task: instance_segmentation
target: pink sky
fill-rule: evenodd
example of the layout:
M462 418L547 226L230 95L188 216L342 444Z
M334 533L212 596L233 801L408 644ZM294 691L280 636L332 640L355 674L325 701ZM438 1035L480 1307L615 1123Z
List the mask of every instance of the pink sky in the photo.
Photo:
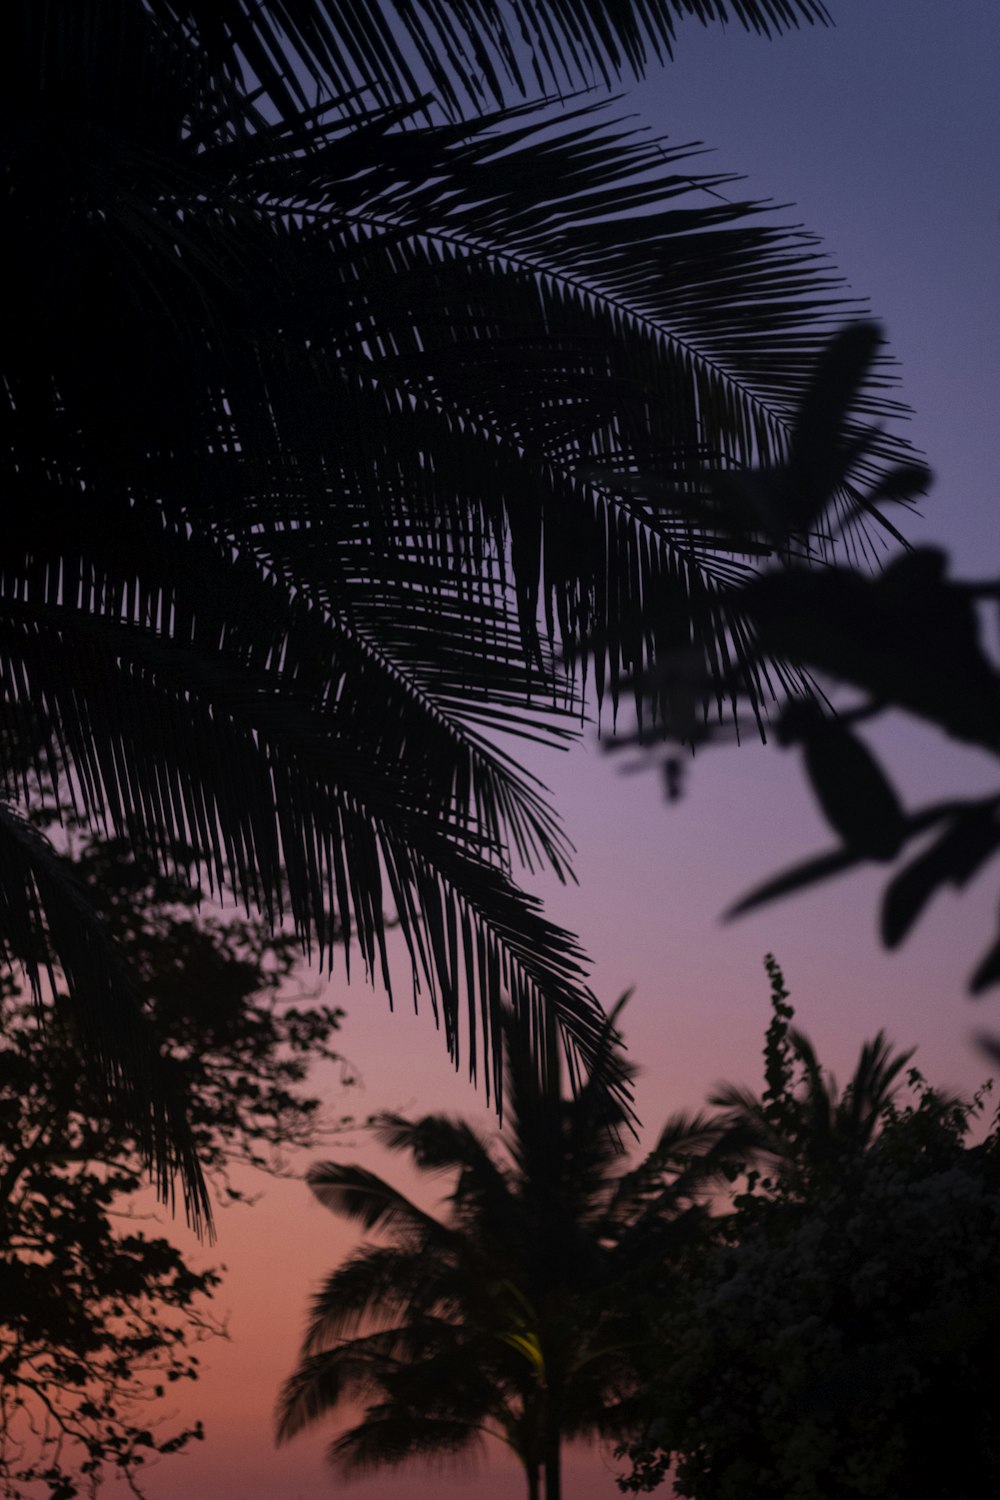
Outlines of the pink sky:
M903 363L904 393L918 411L913 433L940 477L914 538L945 540L963 571L981 576L999 571L995 507L1000 161L992 76L1000 49L1000 13L993 0L968 0L945 18L937 0L830 0L838 30L794 35L772 44L690 27L673 67L634 92L634 106L649 123L681 140L702 138L717 149L716 165L751 174L750 192L798 205L788 216L821 233L856 292L868 295ZM637 1105L650 1132L677 1106L696 1106L722 1077L756 1084L769 998L761 957L773 949L784 968L800 1021L839 1076L848 1073L861 1042L881 1026L901 1045L919 1044L918 1062L933 1081L970 1090L987 1071L968 1038L980 1023L1000 1027L996 1001L977 1009L963 996L964 982L996 919L991 880L954 900L942 897L901 954L884 955L874 936L878 877L856 876L728 927L718 924L719 911L761 877L828 842L793 760L776 750L715 751L697 762L684 803L667 808L654 775L624 777L589 736L571 754L531 760L550 785L578 852L579 888L543 885L551 916L578 931L593 959L595 989L607 1003L635 985L624 1030L642 1071ZM208 1257L231 1268L217 1305L230 1313L231 1343L206 1346L207 1374L184 1398L184 1414L205 1419L208 1441L160 1467L147 1483L149 1499L316 1500L340 1490L321 1460L327 1436L304 1437L276 1455L270 1435L275 1390L293 1364L309 1291L354 1240L297 1182L269 1183L257 1208L223 1214L220 1243ZM378 993L333 982L332 994L348 1011L342 1045L366 1078L355 1111L452 1109L493 1124L465 1080L453 1076L428 1014L414 1019L402 985L393 1017ZM893 726L883 738L890 762L909 798L992 785L995 768L924 733ZM473 1495L489 1500L521 1493L518 1474L493 1465L471 1480L403 1472L350 1487L357 1500ZM612 1500L612 1471L598 1453L572 1458L571 1500ZM399 1165L365 1149L365 1162L400 1178Z

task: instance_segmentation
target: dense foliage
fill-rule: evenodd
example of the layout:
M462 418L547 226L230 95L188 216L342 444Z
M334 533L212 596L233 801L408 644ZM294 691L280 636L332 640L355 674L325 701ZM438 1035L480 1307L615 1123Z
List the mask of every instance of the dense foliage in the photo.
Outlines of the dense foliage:
M762 1160L717 1225L716 1248L692 1273L656 1323L660 1354L650 1373L646 1435L629 1450L633 1468L621 1488L651 1490L670 1476L677 1494L695 1500L771 1500L776 1494L802 1500L974 1500L1000 1488L1000 1425L994 1395L1000 1296L1000 1119L978 1142L971 1139L984 1114L988 1089L966 1103L943 1096L910 1067L904 1103L884 1088L868 1130L856 1130L859 1100L873 1076L871 1046L839 1099L828 1076L811 1070L811 1051L788 1026L791 1013L775 967L775 1014L768 1040L769 1092L754 1102L753 1116L767 1126L759 1138Z

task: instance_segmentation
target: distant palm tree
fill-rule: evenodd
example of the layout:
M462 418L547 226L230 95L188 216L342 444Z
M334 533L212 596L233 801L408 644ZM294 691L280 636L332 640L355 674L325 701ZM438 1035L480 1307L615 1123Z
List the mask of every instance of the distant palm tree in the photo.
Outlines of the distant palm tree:
M872 1146L914 1051L894 1052L883 1030L862 1046L854 1072L841 1091L833 1074L820 1066L814 1046L805 1034L790 1025L792 1011L779 964L769 955L767 965L772 985L773 1016L765 1050L768 1087L760 1097L747 1087L726 1083L710 1096L709 1103L722 1111L725 1127L743 1132L749 1155L776 1163L786 1175L800 1169L813 1181L824 1171L835 1175Z
M504 993L530 1026L542 1056L553 1027L583 1064L593 1060L602 1022L574 936L552 924L514 881L514 859L568 873L569 848L540 788L494 740L495 730L562 744L579 726L583 658L616 704L622 681L678 645L720 665L750 662L744 625L726 601L763 547L750 516L735 528L705 501L704 473L781 455L795 406L833 321L848 313L810 239L757 222L756 206L722 199L722 175L692 176L688 149L645 138L588 104L487 109L526 84L502 6L454 0L418 23L411 5L345 7L314 0L18 0L5 16L6 81L0 115L9 286L3 360L4 567L0 571L0 728L41 776L60 769L65 800L157 858L293 925L322 964L340 942L388 985L384 906L398 919L418 986L427 987L456 1062L466 1023L469 1065L500 1085L499 1006ZM48 959L62 966L91 1055L127 1106L165 1180L181 1165L197 1211L205 1206L189 1136L124 972L83 894L22 817L28 783L12 758L0 788L0 940L40 987ZM641 68L691 4L538 3L520 8L540 84ZM813 0L720 0L693 13L774 29L825 14ZM445 111L406 74L414 48ZM756 662L743 675L758 704L771 688ZM892 409L870 384L858 399L866 411ZM479 102L469 123L457 116L470 91ZM886 437L872 465L898 451Z
M442 1219L427 1213L381 1178L360 1167L324 1162L307 1176L315 1196L334 1211L386 1236L389 1243L363 1246L332 1274L314 1300L301 1360L279 1400L278 1435L282 1442L351 1401L365 1404L364 1416L333 1441L330 1460L347 1475L415 1459L466 1455L488 1432L510 1446L525 1468L529 1497L536 1497L544 1474L546 1500L560 1500L562 1438L621 1435L628 1425L640 1329L627 1292L650 1277L661 1278L704 1221L698 1194L722 1158L722 1132L700 1116L675 1115L664 1128L655 1154L638 1170L628 1171L619 1137L628 1117L605 1089L585 1081L569 1099L542 1084L524 1034L510 1019L505 1027L508 1113L499 1151L463 1121L432 1114L416 1122L389 1115L376 1124L376 1136L393 1151L406 1151L420 1172L457 1174ZM614 1029L615 1010L601 1040L622 1070Z

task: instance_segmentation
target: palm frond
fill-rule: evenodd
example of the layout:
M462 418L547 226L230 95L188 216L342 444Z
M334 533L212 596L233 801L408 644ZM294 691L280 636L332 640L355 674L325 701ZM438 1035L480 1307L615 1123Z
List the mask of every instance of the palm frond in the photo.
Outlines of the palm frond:
M430 1236L446 1243L448 1234L435 1218L411 1202L404 1194L373 1172L355 1165L328 1161L312 1165L307 1175L307 1182L317 1200L332 1211L357 1222L366 1230L393 1232L402 1235Z
M851 1139L860 1143L871 1139L879 1120L899 1087L900 1076L914 1055L915 1048L895 1053L885 1032L880 1030L875 1037L864 1043L853 1073L837 1103L837 1125Z
M435 1469L472 1467L485 1449L485 1433L492 1431L487 1425L444 1414L432 1415L408 1409L400 1413L392 1404L367 1409L364 1421L344 1431L327 1448L328 1462L347 1477L359 1477L387 1466L393 1467L415 1459L422 1460Z
M670 1115L659 1132L654 1150L654 1157L666 1167L684 1159L695 1153L706 1150L717 1141L719 1134L718 1120L701 1112L677 1111Z
M488 1176L497 1175L502 1182L503 1177L488 1144L477 1130L462 1119L442 1115L429 1115L413 1121L391 1112L377 1116L372 1127L376 1139L390 1151L408 1151L419 1171L433 1174L467 1171Z
M404 1237L397 1221L397 1241L387 1245L364 1245L327 1277L312 1299L303 1348L313 1354L343 1338L352 1338L363 1325L378 1330L402 1326L418 1306L425 1312L451 1303L446 1283L454 1277L454 1261L442 1236L421 1241L408 1234Z
M736 523L713 510L705 498L706 473L780 461L791 440L795 413L835 324L858 313L808 236L756 222L764 206L710 197L729 177L689 173L691 149L646 139L587 107L563 111L558 123L545 111L484 120L474 130L404 131L383 140L392 168L379 191L353 176L355 198L343 227L363 247L364 279L379 289L396 277L397 294L371 328L393 356L372 388L374 436L384 400L386 423L412 408L420 437L409 460L405 415L390 461L407 463L414 493L434 493L439 532L453 551L477 549L479 566L488 560L483 540L507 533L522 632L531 640L540 608L573 660L582 637L595 654L598 691L642 670L659 646L693 643L715 662L718 677L734 652L754 698L766 689L727 595L753 571L743 552L763 556L769 543L749 512ZM853 487L842 496L848 550L869 546L864 528L893 525ZM883 357L858 397L853 421L903 410L882 393L888 375ZM904 440L882 434L855 477L873 479L910 452ZM459 541L447 526L474 487L492 515ZM398 294L412 275L434 292L432 318L421 327ZM428 474L427 450L453 466ZM515 498L542 492L546 510ZM416 173L421 143L435 157ZM468 484L475 449L478 485ZM303 199L285 211L311 212Z
M580 1007L584 1053L600 1017L580 986L581 957L573 939L544 921L536 904L522 897L505 872L507 836L528 860L540 848L559 869L567 855L547 806L509 760L423 694L386 649L376 649L254 573L230 564L228 585L212 586L222 560L218 549L172 542L162 529L155 565L94 563L63 545L54 559L38 549L0 606L0 640L5 638L9 688L4 710L9 719L30 704L71 766L82 807L109 818L116 833L155 843L166 862L177 844L215 853L207 874L278 917L286 899L305 943L318 942L320 962L330 961L336 940L357 936L368 968L391 981L383 943L382 882L395 901L417 974L429 985L457 1062L462 989L472 977L469 1068L477 1064L475 991L483 1001L483 1058L488 1061L495 1036L487 1000L502 979L522 1009Z
M709 1104L723 1112L723 1119L727 1126L741 1128L747 1133L749 1151L772 1149L776 1140L776 1129L769 1115L765 1102L747 1086L727 1083L719 1085L709 1097Z
M276 1441L282 1444L335 1409L347 1391L364 1382L366 1377L375 1367L366 1358L364 1351L349 1345L302 1358L295 1372L285 1384L279 1396Z
M413 1441L411 1452L383 1456L382 1463L391 1464L424 1452L423 1436L432 1429L441 1434L449 1422L465 1431L467 1438L484 1430L483 1413L502 1407L489 1348L474 1329L421 1314L399 1325L318 1349L305 1357L283 1388L277 1406L277 1440L280 1445L331 1413L346 1399L367 1402L366 1419L383 1432L382 1424L391 1413L398 1421L397 1435L401 1441L408 1421ZM461 1392L449 1385L448 1376L460 1362L467 1375Z
M873 1146L913 1051L895 1052L883 1031L863 1045L851 1077L841 1092L833 1074L822 1066L813 1043L800 1029L787 1028L789 1066L780 1100L770 1093L761 1097L745 1086L728 1084L718 1088L709 1101L722 1110L721 1123L734 1132L739 1151L747 1160L763 1157L778 1165L779 1170L797 1169L807 1162L812 1168L844 1170L845 1164ZM791 1059L799 1066L796 1077L791 1072Z
M242 57L275 106L284 109L331 89L339 94L367 85L383 100L418 97L424 79L447 109L456 112L536 92L571 89L598 81L607 85L627 74L642 78L650 64L673 54L680 24L692 18L704 25L731 22L767 37L804 24L829 24L830 17L823 0L649 0L639 5L623 0L521 0L513 8L494 0L434 0L418 5L409 0L387 0L361 7L338 0L270 0L265 4L250 4L245 0L149 0L152 13L190 25L199 45L235 72L234 57Z

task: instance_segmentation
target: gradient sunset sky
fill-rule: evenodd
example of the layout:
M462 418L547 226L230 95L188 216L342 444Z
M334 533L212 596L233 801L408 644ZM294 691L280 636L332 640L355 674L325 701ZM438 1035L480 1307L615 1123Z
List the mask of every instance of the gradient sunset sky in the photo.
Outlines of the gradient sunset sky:
M978 578L1000 573L997 470L1000 379L1000 5L988 0L828 0L837 28L805 30L771 42L690 22L681 33L675 62L629 92L621 107L676 142L702 140L715 151L704 167L747 174L747 195L795 205L779 217L819 233L854 294L867 297L902 365L902 393L916 411L910 434L938 476L921 518L906 525L911 540L944 542L959 573ZM996 875L957 898L940 898L900 954L882 953L874 930L878 875L854 876L731 925L718 922L722 909L764 875L830 844L794 760L775 748L718 749L698 758L683 802L667 807L654 774L624 776L589 732L570 753L532 756L578 849L576 888L540 883L551 916L579 933L593 960L593 985L606 1004L634 985L624 1031L641 1071L637 1104L650 1136L671 1109L696 1105L723 1078L757 1084L769 1000L762 955L773 950L785 970L798 1018L839 1077L848 1074L861 1042L882 1026L899 1045L919 1044L918 1062L932 1082L970 1090L989 1072L970 1039L980 1025L1000 1031L1000 999L971 1004L964 983L996 920ZM355 1241L297 1182L264 1183L261 1203L221 1214L219 1245L195 1255L230 1267L216 1307L229 1315L231 1341L205 1345L206 1375L176 1409L205 1421L207 1440L148 1474L149 1500L317 1500L342 1491L321 1458L330 1434L304 1437L276 1454L271 1435L276 1388L293 1367L309 1291ZM348 1011L342 1046L364 1075L365 1092L342 1103L361 1116L385 1107L417 1112L446 1108L495 1125L464 1078L453 1075L429 1013L415 1017L402 990L392 1017L380 992L333 982L331 996ZM995 785L996 765L900 722L877 740L908 801ZM348 1487L357 1500L520 1496L520 1476L493 1454L487 1467L458 1478L409 1469ZM595 1451L571 1456L565 1492L573 1500L612 1500L614 1465ZM366 1164L404 1181L398 1165L357 1140Z

